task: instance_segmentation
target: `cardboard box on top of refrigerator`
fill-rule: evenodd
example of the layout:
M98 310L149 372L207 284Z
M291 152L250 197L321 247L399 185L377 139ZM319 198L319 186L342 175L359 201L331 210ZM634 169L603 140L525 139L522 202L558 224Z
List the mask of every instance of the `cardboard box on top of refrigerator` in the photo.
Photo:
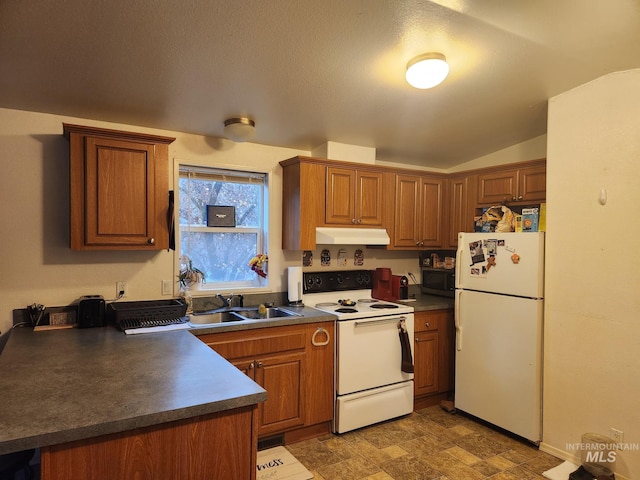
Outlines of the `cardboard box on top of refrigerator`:
M538 232L539 214L539 208L522 208L522 232Z
M540 205L539 220L538 231L542 232L546 232L546 214L547 212L546 203L541 203Z
M518 233L522 233L522 215L520 214L514 214L514 231Z

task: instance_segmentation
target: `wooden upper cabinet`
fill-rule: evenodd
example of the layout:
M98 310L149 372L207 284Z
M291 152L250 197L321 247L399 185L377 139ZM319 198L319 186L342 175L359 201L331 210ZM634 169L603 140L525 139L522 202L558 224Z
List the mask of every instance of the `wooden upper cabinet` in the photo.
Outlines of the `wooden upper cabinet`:
M478 174L478 203L482 205L492 204L527 203L544 201L546 197L546 162L541 161L516 168L495 169Z
M468 177L463 176L461 177L453 177L449 179L448 198L449 198L448 221L448 237L447 242L449 247L453 247L457 248L458 236L458 232L462 232L467 231L467 227L469 214L469 209L467 208L468 188Z
M316 227L333 226L377 227L391 229L389 224L393 222L393 185L395 176L393 170L381 168L360 168L358 164L299 156L279 162L283 169L283 213L282 224L283 250L314 250L316 246Z
M441 247L443 242L442 226L443 222L443 196L445 179L437 177L399 174L396 177L395 220L394 224L393 247L398 248L408 248L415 249Z
M546 165L542 165L519 169L519 196L521 196L523 201L540 201L544 202L546 199Z
M326 166L308 157L296 157L280 162L283 170L283 187L282 248L286 250L314 250L316 246L316 227L324 224L325 212L325 174Z
M326 184L326 211L325 223L329 225L350 225L383 226L383 173L357 169L328 166L326 170L327 179Z
M175 140L172 138L64 124L64 134L70 141L70 247L75 250L157 250L169 248L168 145Z

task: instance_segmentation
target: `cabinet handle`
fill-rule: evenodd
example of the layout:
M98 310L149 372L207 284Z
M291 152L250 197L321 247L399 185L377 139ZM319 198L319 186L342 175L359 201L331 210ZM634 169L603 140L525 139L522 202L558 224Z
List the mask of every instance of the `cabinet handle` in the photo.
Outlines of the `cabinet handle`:
M362 219L358 219L357 222L357 224L361 224L362 223Z
M312 336L311 343L315 346L324 346L329 344L330 339L329 332L325 329L322 327L318 327L317 329ZM326 335L326 339L325 341L317 342L316 338L318 334L322 334Z
M430 323L428 322L426 322L425 325L425 327L429 328L430 327Z
M249 370L253 369L255 365L254 366L254 362L251 362L248 367Z
M352 224L356 224L357 222L355 218L352 218L351 222Z
M262 361L258 361L257 363L257 367L260 368L263 366L263 362Z
M148 239L148 244L153 245L155 244L155 240L153 237Z
M523 196L521 194L519 197L518 195L518 200L523 200Z

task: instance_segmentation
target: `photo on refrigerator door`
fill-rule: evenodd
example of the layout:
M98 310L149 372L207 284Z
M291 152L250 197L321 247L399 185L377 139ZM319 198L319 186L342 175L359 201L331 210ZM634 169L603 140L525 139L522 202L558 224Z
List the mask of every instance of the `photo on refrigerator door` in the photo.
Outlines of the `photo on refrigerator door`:
M471 256L472 265L479 263L486 261L485 260L484 252L482 246L482 240L480 240L469 243L469 247Z

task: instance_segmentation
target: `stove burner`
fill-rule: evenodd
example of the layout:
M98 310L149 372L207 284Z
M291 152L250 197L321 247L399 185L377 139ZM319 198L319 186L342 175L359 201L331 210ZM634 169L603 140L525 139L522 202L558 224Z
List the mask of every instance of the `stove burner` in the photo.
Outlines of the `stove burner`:
M358 302L361 303L374 303L378 301L379 300L371 299L359 299Z
M343 307L336 309L335 312L340 313L357 313L357 310L354 308L348 308Z
M371 305L370 304L370 308L377 309L392 309L399 308L398 305L390 304L386 304L376 303Z
M316 308L323 307L337 306L338 304L334 302L325 302L323 303L319 303L315 304L315 306Z

